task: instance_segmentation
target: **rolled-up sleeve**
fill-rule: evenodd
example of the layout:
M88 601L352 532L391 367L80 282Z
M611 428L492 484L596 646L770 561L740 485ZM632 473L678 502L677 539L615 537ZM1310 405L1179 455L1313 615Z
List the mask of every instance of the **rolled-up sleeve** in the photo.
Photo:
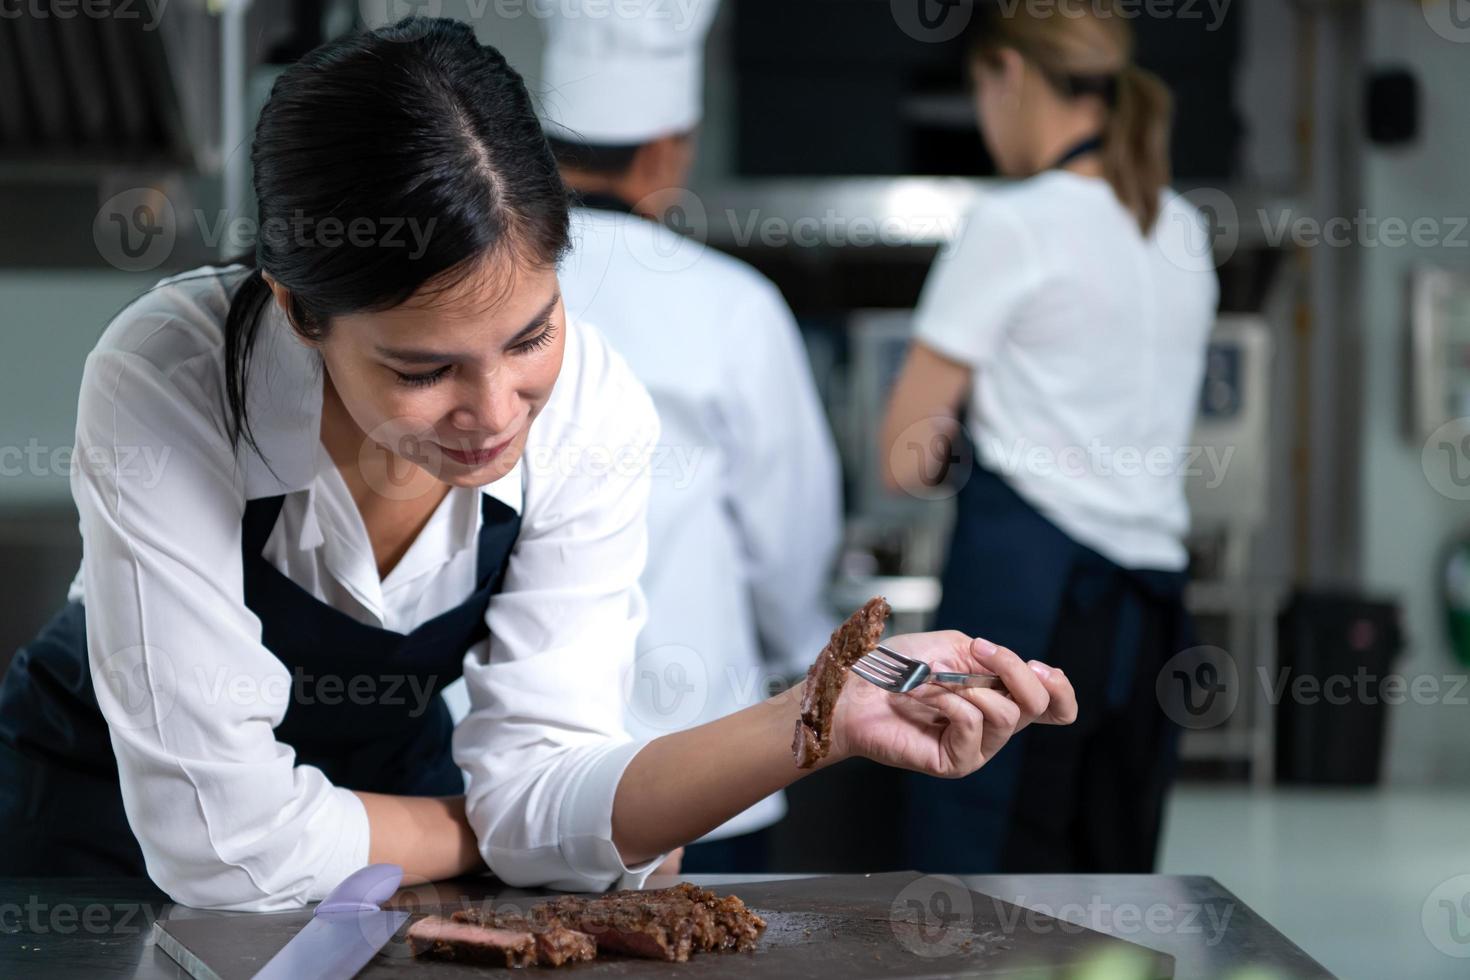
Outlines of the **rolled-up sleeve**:
M486 615L491 638L466 655L464 669L470 711L453 733L454 757L467 776L466 811L488 867L507 884L582 890L637 886L659 861L626 867L611 839L612 804L622 773L643 745L630 739L623 726L624 686L647 610L639 582L646 556L650 458L658 437L658 421L651 400L623 362L586 326L573 352L570 339L566 367L522 463L527 467L521 532L509 562L502 590L491 599Z
M291 674L261 642L261 622L244 603L240 535L245 493L233 451L223 434L217 411L204 409L214 398L188 370L166 372L141 355L115 350L94 352L86 363L79 405L72 487L85 544L82 570L89 660L99 707L108 725L127 817L142 849L150 878L177 902L201 908L263 911L295 908L321 898L368 858L369 824L356 794L331 784L318 768L295 764L293 749L273 737L291 699Z

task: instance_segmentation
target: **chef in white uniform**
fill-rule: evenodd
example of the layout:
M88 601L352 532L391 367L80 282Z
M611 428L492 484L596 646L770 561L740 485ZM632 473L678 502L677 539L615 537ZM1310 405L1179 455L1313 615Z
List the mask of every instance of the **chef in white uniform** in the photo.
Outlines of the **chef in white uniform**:
M598 16L560 2L546 21L542 116L565 179L581 199L573 213L573 250L560 267L563 296L570 314L598 325L650 392L660 417L663 437L653 460L649 560L642 582L649 605L626 721L634 736L655 736L728 714L763 697L766 679L803 673L836 625L823 600L841 534L840 465L795 319L777 288L747 264L648 220L683 196L701 111L704 38L717 3L680 5L641 3L638 17ZM761 831L785 815L780 794L767 798L687 850L684 871L759 870L765 845Z

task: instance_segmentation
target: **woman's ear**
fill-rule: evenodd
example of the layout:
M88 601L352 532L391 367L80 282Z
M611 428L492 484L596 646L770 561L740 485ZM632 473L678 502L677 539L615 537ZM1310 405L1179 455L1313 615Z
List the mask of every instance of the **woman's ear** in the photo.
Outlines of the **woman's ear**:
M294 315L292 305L292 295L289 289L275 279L268 273L262 272L262 278L271 290L275 304L282 311L292 328L292 332L298 340L310 347L320 347L319 342L306 334Z
M274 300L279 308L289 315L290 309L290 291L267 272L262 272L262 278L272 292Z
M1008 104L1019 105L1027 78L1027 63L1023 56L1014 48L1003 48L994 53L994 70L991 74L994 82L998 84L1000 92Z

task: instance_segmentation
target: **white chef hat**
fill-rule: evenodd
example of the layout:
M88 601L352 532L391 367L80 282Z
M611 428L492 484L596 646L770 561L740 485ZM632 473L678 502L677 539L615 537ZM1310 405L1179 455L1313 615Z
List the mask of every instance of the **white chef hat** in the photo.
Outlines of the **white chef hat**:
M548 134L566 140L595 145L630 145L693 129L702 117L703 44L719 0L536 0L535 8L547 35L542 67L544 88L541 111Z

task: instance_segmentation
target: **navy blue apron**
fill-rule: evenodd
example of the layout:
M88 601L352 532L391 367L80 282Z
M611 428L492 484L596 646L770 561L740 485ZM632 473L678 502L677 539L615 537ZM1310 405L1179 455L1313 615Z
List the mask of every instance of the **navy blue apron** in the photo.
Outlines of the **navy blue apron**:
M1071 538L1015 492L1004 479L977 464L958 494L956 521L942 579L942 597L932 626L984 637L1012 649L1024 660L1037 659L1063 669L1077 690L1080 714L1074 727L1031 726L977 773L960 781L910 775L906 806L913 843L906 866L937 872L1136 870L1144 858L1151 867L1164 791L1172 775L1178 733L1154 697L1154 679L1167 658L1192 645L1192 624L1183 605L1184 573L1125 569Z
M483 494L475 591L462 603L405 634L364 624L319 600L276 569L261 553L280 515L283 496L248 501L241 526L245 603L261 619L263 644L292 672L291 699L275 737L295 749L298 763L318 766L333 784L354 790L410 796L453 796L464 792L463 776L449 752L453 722L441 690L461 676L464 653L489 635L484 616L491 596L499 590L520 526L520 514L491 495ZM95 697L87 658L84 606L69 602L13 660L0 684L0 876L146 875L143 856L123 809L116 759ZM350 697L353 678L372 677L371 697Z

